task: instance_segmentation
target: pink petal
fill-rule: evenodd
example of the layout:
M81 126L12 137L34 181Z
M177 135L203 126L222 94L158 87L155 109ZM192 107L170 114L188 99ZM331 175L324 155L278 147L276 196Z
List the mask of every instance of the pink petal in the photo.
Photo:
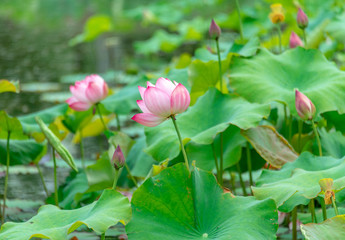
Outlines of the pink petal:
M137 103L140 108L141 109L143 113L151 113L147 108L143 100L137 100Z
M71 108L76 111L85 111L87 110L92 106L88 103L79 101L77 98L73 97L70 98L66 100L66 101L70 108Z
M190 103L190 95L188 91L182 84L178 84L171 96L171 112L172 114L176 114L184 112L189 107Z
M96 103L102 100L103 100L103 83L102 85L98 83L94 82L89 82L88 86L85 92L88 99L90 103Z
M158 125L167 119L167 118L157 116L153 114L149 113L138 113L140 114L135 114L131 119L145 126L150 127L154 127Z
M156 87L148 87L144 95L144 101L146 106L150 112L158 116L163 117L168 117L171 115L170 104L170 98L168 94L161 90Z
M162 77L158 79L156 83L156 88L158 88L162 90L168 94L170 97L171 95L174 90L176 86L176 85L173 84L169 79L165 78L162 78Z
M76 98L80 101L84 102L88 102L88 99L85 93L87 86L85 83L80 82L76 82L75 86L70 86L70 90L73 96Z
M139 86L138 87L142 100L144 100L144 94L146 90L146 88Z

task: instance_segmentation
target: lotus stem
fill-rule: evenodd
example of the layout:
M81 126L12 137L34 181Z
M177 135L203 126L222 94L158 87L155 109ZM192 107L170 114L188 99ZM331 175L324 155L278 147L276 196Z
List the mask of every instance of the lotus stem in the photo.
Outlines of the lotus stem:
M59 206L58 196L58 192L57 175L57 168L55 154L55 150L52 146L52 155L54 166L54 188L55 194L54 192L55 205L58 206Z
M317 223L315 211L315 208L314 199L311 199L309 203L309 207L311 215L311 218L312 222Z
M301 144L302 146L301 140L302 136L303 122L302 120L298 120L298 152L300 153L302 152L302 148Z
M243 30L243 26L242 21L240 7L239 2L238 0L234 1L236 2L236 8L239 20L239 27L241 39L242 43L244 39Z
M85 162L84 153L84 149L83 138L82 129L79 130L80 140L80 151L81 157L82 167L85 172L86 169Z
M297 240L297 207L296 205L292 211L292 238L293 240Z
M322 153L322 149L320 139L315 123L313 119L310 121L312 121L312 125L314 133L316 137L317 142L319 151L319 156L320 156L324 155Z
M249 174L250 186L253 186L252 169L251 155L250 152L250 145L248 141L247 140L246 147L247 163L248 170Z
M280 53L282 53L282 36L280 35L282 35L281 31L281 27L280 24L277 24L278 33L279 47Z
M8 180L9 174L10 156L10 137L11 133L12 132L8 131L7 138L7 144L6 149L7 153L6 170L5 181L4 186L3 203L3 207L2 212L1 219L2 225L5 221L5 216L6 202L7 194Z
M125 165L124 165L126 169L129 176L136 187L138 188L138 185L136 180L132 174L131 175L131 171L127 163L125 161Z
M101 236L101 240L105 240L105 233L102 233Z
M38 163L35 163L37 169L42 182L43 187L47 197L49 197L49 193L47 188L46 185L41 169Z
M221 186L223 186L223 179L224 169L223 164L224 166L223 153L223 132L221 132L220 135L220 174Z
M325 221L327 219L327 215L325 202L323 198L321 200L320 198L320 203L322 208L323 220Z
M220 54L219 41L217 37L216 39L215 42L216 40L217 53L218 59L219 73L220 87L220 91L223 92L223 88L222 73L221 58Z
M108 128L104 121L104 120L100 111L99 104L98 102L95 106L96 106L96 109L101 121L103 125L105 130L108 130Z
M117 183L120 173L119 175L120 169L116 169L115 167L115 172L113 184L112 189L116 190Z
M176 122L175 116L172 116L171 118L175 128L180 144L183 155L185 162L187 168L190 173L189 164L189 163L186 152L185 151L182 139L180 133L179 129Z
M217 178L219 184L221 180L220 179L218 161L217 154L216 156L214 141L211 145L214 158L216 168L217 172Z
M115 115L115 116L117 124L117 130L120 131L121 131L121 127L120 123L119 116L116 112Z
M306 32L304 28L303 30L303 35L305 46L306 49L307 47L307 41Z
M241 169L238 161L236 164L237 171L239 175L240 182L242 189L244 197L245 196L247 196L246 187L244 182L242 178Z
M333 207L335 212L335 215L338 216L339 214L338 209L336 205L335 198L334 200L333 195L331 198Z

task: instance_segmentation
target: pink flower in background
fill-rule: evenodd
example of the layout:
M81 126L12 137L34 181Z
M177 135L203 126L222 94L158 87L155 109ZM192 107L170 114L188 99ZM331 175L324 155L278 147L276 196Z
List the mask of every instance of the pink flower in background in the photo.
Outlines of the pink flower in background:
M70 86L70 90L73 96L66 100L66 101L71 108L76 111L84 111L89 109L93 105L99 102L107 97L108 93L108 87L106 83L103 78L98 75L93 75L87 76L84 80L76 82L74 86Z
M212 19L209 29L209 34L212 39L217 39L219 38L221 34L221 30L220 28L214 20Z
M295 106L298 114L301 118L303 120L312 120L315 114L316 110L315 106L314 105L309 98L302 93L297 90L295 90Z
M131 119L145 126L152 127L156 126L176 114L182 113L189 107L190 101L190 96L188 90L181 83L173 82L166 78L159 78L156 83L156 86L147 81L147 88L142 87L138 86L141 96L142 100L137 100L137 104L143 112L135 115Z
M290 43L289 41L290 48L296 48L298 46L304 46L304 45L302 41L296 33L292 31L290 37Z
M309 20L308 22L308 18L307 16L301 8L298 9L297 18L297 23L299 27L299 28L304 29L308 26Z

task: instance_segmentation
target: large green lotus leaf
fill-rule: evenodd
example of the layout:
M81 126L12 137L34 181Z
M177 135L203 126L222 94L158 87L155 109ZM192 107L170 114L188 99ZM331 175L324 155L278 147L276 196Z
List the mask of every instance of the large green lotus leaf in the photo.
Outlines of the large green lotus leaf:
M67 239L67 235L80 227L80 226L85 225L89 228L93 229L98 234L104 233L109 227L115 225L120 221L128 223L131 217L131 208L128 199L121 194L112 189L108 189L103 192L98 201L78 209L72 210L61 210L57 207L52 205L45 205L40 208L38 214L26 222L22 223L17 223L9 222L2 225L0 233L0 239L7 240L27 240L34 237L47 238L53 240L58 240Z
M29 133L36 132L40 132L40 129L35 120L35 117L38 116L42 119L44 123L48 125L54 121L56 117L63 115L67 110L69 105L65 104L61 104L56 106L55 106L41 111L22 116L18 117L18 118L22 124L24 131L24 132Z
M301 221L302 224L313 223L310 212L298 212L298 220ZM318 223L324 222L323 217L322 209L317 209L316 211L315 209L315 214L317 222ZM327 217L328 218L332 218L336 216L335 213L334 209L331 204L327 206L331 206L326 209ZM345 214L345 208L341 207L338 207L338 212L340 215ZM324 200L322 197L322 201Z
M91 165L87 166L86 170L86 174L89 186L88 192L96 191L111 187L113 183L115 172L114 166L111 162L107 153L103 153L105 154L102 154L101 158L96 161L96 163Z
M345 14L339 15L336 19L329 23L325 30L329 33L332 37L341 42L343 42L345 37L344 30L345 32Z
M328 219L325 221L319 224L311 223L305 225L301 224L301 230L304 236L307 240L321 240L340 239L338 240L344 239L345 233L345 215L338 215L338 216Z
M265 103L269 103L273 101L278 101L286 103L293 114L297 116L295 108L295 97L294 88L298 89L310 98L313 102L316 108L318 114L328 111L337 110L341 113L345 113L345 103L340 99L345 99L345 73L337 69L336 65L328 60L317 50L298 47L287 51L280 55L275 55L264 49L257 55L251 58L236 58L231 66L230 83L231 87L241 96L252 102Z
M326 112L321 115L326 119L327 123L327 127L330 128L335 127L337 131L339 131L345 134L345 124L344 126L345 118L345 114L340 114L336 111L332 111L330 112Z
M180 130L184 142L193 141L194 143L208 145L212 143L217 134L224 131L232 124L242 129L246 129L257 126L261 119L268 116L270 109L269 105L253 104L248 102L242 98L232 95L226 95L221 93L212 87L204 96L200 97L195 105L191 107L184 113L176 116L177 124ZM179 142L173 124L170 119L156 127L150 128L145 128L145 132L147 139L147 147L146 151L158 161L176 158L180 151Z
M337 131L327 132L325 128L323 128L318 132L320 133L321 143L323 150L324 155L329 155L334 157L341 158L345 156L345 138L343 134L342 136L342 133Z
M210 60L206 62L201 60L197 59L190 64L188 72L189 74L189 80L191 84L191 104L193 105L199 97L203 95L211 87L220 87L219 72L218 60ZM222 75L228 70L232 55L233 54L228 54L226 58L221 61L222 65ZM226 82L222 78L223 84L223 88L226 88Z
M270 164L275 167L279 168L288 162L293 162L299 156L285 138L278 133L272 126L266 126L262 125L264 126L259 126L255 128L251 128L247 130L242 131L242 133L260 155L264 159Z
M158 239L171 240L215 239L219 240L232 239L276 239L275 234L277 230L277 214L276 207L273 200L269 199L258 201L251 197L234 197L229 193L225 193L217 183L213 174L195 168L190 174L183 163L181 163L162 171L158 176L146 180L135 192L131 201L132 205L133 217L130 223L126 226L126 230L129 240L133 239L138 240L154 240Z
M46 144L37 143L36 141L31 139L26 139L28 140L10 140L10 165L23 165L39 160L46 151ZM7 153L7 140L5 139L0 139L0 163L6 165Z
M7 139L9 132L10 134L10 139L23 140L28 138L28 136L24 135L23 132L22 126L20 122L17 118L9 116L5 111L0 111L0 139Z
M332 178L334 181L334 190L338 191L345 188L345 178L344 174L345 168L345 163L344 159L335 159L331 157L316 157L305 151L295 162L287 163L278 171L266 170L264 169L260 177L256 183L257 187L252 187L254 195L257 199L262 199L271 198L275 200L280 211L287 212L291 211L296 206L300 204L307 204L309 200L316 197L321 191L319 184L319 180L323 178Z

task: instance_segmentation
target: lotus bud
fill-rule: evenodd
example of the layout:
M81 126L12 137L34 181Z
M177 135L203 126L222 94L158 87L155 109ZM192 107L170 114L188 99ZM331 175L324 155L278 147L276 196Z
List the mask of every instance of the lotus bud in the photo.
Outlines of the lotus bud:
M289 42L290 48L294 48L298 46L303 46L303 42L302 41L296 33L292 31L290 36L290 40Z
M312 120L315 114L316 110L315 106L314 105L309 98L302 93L297 90L295 90L295 104L298 115L303 119L301 120Z
M282 4L273 4L269 7L271 8L271 14L270 12L269 17L271 21L271 22L275 24L283 22L285 20L284 9L283 10Z
M124 166L125 164L125 158L122 151L120 147L120 146L119 144L116 148L112 158L112 163L113 163L116 170L118 170Z
M213 19L212 19L209 30L209 34L212 39L216 39L216 40L220 37L221 33L221 29L220 28Z
M331 178L324 178L319 181L319 186L320 184L321 189L324 193L325 197L324 200L326 205L331 204L332 204L332 200L331 198L335 199L335 194L332 188L333 188L333 179Z
M299 8L297 15L297 23L299 28L304 29L308 26L308 18L307 16L301 8Z

